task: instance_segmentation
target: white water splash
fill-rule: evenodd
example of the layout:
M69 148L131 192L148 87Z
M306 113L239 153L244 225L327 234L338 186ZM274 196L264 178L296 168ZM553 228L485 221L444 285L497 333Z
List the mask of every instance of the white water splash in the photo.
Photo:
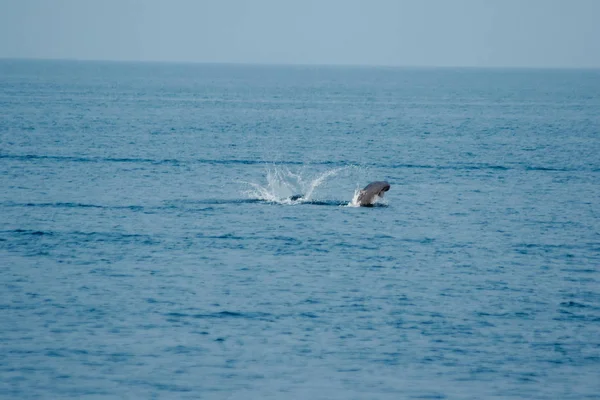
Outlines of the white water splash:
M360 207L360 205L358 202L358 198L360 194L361 190L358 186L355 190L353 197L350 203L347 204L348 207ZM383 198L385 197L375 196L374 200L372 204L373 205L382 205L387 206L388 202Z
M352 200L346 205L349 207L359 207L358 198L360 194L360 188L357 187L354 192L354 194Z
M245 183L251 187L244 192L250 198L283 204L297 204L312 201L315 191L329 179L345 169L347 167L342 167L326 171L315 177L307 177L301 172L297 173L290 171L287 167L279 166L268 167L266 174L266 185L262 185L250 182ZM290 198L295 195L303 196L295 201Z

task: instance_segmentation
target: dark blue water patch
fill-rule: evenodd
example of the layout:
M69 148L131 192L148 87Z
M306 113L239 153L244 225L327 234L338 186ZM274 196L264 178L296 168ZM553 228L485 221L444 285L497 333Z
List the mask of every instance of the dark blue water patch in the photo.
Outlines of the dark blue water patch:
M190 313L172 312L165 314L166 317L173 318L182 318L205 319L245 319L267 321L273 321L275 318L271 314L262 312L247 312L245 313L241 312L223 311L218 312L208 313Z
M403 169L436 169L443 170L447 169L452 170L490 170L507 171L511 169L511 167L500 165L494 165L479 163L472 164L460 163L462 164L444 165L438 165L416 164L391 164L388 166L392 168Z
M553 318L554 320L559 321L579 322L592 323L596 323L600 322L600 315L592 314L585 312L580 312L574 310L561 309L559 312L559 316Z
M447 399L448 397L442 393L434 393L432 394L416 395L412 395L408 398L417 399Z
M299 245L303 243L303 241L298 239L294 237L277 235L269 239L273 240L283 242L284 245L291 245L289 246L295 245Z
M437 239L433 238L426 237L422 238L400 238L399 240L403 242L411 243L426 244L430 244L432 243Z
M29 255L46 256L50 255L49 251L55 249L59 249L64 246L89 244L94 243L98 244L105 243L111 243L147 245L154 245L160 243L161 239L155 236L151 235L117 232L92 232L70 231L46 231L27 229L14 229L8 230L0 231L0 236L3 236L3 247L10 250L17 250L26 248L29 246L36 246L36 242L42 247L30 247L30 251L34 251Z
M116 210L120 210L143 211L147 209L146 207L138 205L103 205L82 203L68 202L40 203L26 203L8 202L0 203L0 207L19 207L42 208L74 208L72 209L82 208ZM150 209L157 207L148 207Z
M175 303L171 301L165 300L158 300L154 298L149 298L145 300L151 304L161 304L174 305Z
M195 235L200 238L217 239L239 240L243 240L247 238L244 237L235 235L236 234L231 233L227 233L219 235L205 235L201 233Z
M530 252L535 253L553 253L560 252L564 256L568 258L573 258L575 253L588 250L595 247L596 243L561 244L529 243L520 243L514 245L518 252L525 254ZM543 222L539 223L543 225Z
M225 160L219 159L160 159L138 158L106 157L92 157L70 156L37 155L33 154L20 155L0 154L0 159L4 159L26 161L46 160L68 162L83 163L96 163L100 164L113 163L133 163L157 165L166 165L179 166L185 164L199 164L222 165L256 165L260 164L269 165L279 164L284 165L302 165L305 163L298 161L287 161L279 162L264 160L240 159L229 159ZM319 163L314 163L320 165L330 165L341 164L334 162L327 161Z
M199 355L208 353L208 350L205 348L192 346L178 345L177 346L169 347L165 348L164 351L168 353L180 354L184 354L186 355L188 354Z
M570 170L566 168L546 167L527 166L526 165L525 170L530 171L540 171L559 172L569 172ZM594 172L596 170L592 169L593 173Z
M566 301L568 302L563 302L559 304L563 307L572 308L595 308L595 307L574 301Z
M312 319L319 318L317 314L310 312L304 312L299 314L300 317Z
M179 166L192 164L225 165L260 165L305 166L309 165L318 166L344 167L349 166L360 166L376 168L399 169L466 170L480 170L507 171L517 169L528 171L565 172L585 171L594 172L600 172L600 168L595 166L583 167L559 167L522 165L518 167L514 166L487 164L483 163L437 164L420 164L365 162L359 162L350 160L302 161L289 160L285 161L279 161L259 159L161 159L138 158L104 157L58 156L27 154L26 155L0 154L0 159L27 161L47 160L80 163L96 163L100 164L111 163L125 163L158 165Z
M0 231L0 234L7 234L9 235L14 234L21 235L42 236L52 236L56 233L55 232L49 231L29 230L25 229L16 229L12 230L8 230Z

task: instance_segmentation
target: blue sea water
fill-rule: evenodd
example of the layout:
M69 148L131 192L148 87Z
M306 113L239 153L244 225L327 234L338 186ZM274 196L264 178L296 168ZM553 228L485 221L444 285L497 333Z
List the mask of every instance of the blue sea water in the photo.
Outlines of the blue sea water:
M125 398L236 399L478 399L485 398L570 399L600 398L600 70L439 69L167 64L0 60L0 397L8 399ZM375 208L352 207L354 191L374 180L388 180L392 188ZM286 199L297 192L307 196L298 202Z

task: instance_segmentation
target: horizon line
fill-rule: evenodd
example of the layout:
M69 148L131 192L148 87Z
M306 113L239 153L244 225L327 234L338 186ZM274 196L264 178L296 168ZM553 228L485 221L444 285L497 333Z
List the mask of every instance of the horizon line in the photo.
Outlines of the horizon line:
M407 64L363 64L341 63L310 63L272 62L221 61L162 60L142 59L107 59L85 58L65 58L43 57L10 57L0 56L0 61L36 61L71 62L91 62L124 63L159 64L198 65L219 65L240 66L273 67L331 67L362 68L417 69L498 69L531 70L600 70L600 66L537 66L515 65L489 65L485 66L467 65L429 65Z

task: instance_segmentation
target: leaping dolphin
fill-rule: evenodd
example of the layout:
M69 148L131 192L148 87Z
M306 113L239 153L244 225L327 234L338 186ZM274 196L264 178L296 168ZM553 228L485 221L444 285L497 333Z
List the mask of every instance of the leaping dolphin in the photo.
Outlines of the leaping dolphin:
M356 202L359 206L372 206L375 201L379 198L383 198L385 192L389 191L391 185L386 181L376 181L369 184L359 192Z
M376 181L369 184L359 192L356 202L357 205L367 207L372 206L374 202L380 198L383 198L385 192L389 191L391 185L386 181ZM304 196L300 194L296 194L287 198L292 201L296 201L304 199Z

